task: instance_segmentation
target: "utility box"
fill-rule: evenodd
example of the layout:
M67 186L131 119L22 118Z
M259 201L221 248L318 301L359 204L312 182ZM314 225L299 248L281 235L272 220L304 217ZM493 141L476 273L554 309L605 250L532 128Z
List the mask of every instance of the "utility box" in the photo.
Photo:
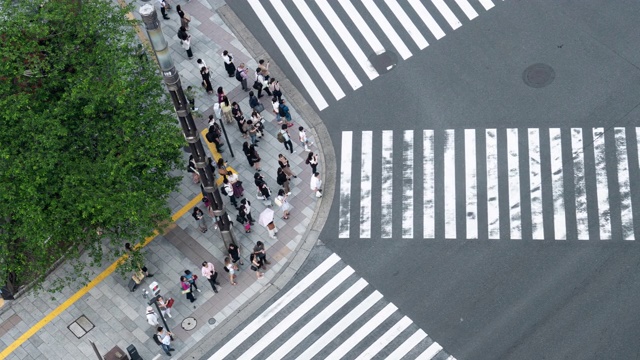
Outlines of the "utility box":
M159 295L160 293L160 291L159 284L155 281L149 285L149 288L154 297Z
M127 347L127 351L131 360L143 360L141 356L139 354L136 348L133 344L132 344Z

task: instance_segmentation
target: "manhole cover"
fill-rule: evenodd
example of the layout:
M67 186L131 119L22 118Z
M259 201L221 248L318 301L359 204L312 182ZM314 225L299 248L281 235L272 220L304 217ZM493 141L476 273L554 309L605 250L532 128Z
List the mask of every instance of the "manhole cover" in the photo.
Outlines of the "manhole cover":
M216 319L214 318L210 318L208 321L208 322L210 325L214 325L216 323Z
M82 315L67 327L77 338L81 338L83 336L92 329L94 328L94 324L90 322L86 316Z
M196 326L197 322L195 318L191 317L187 317L182 321L181 326L185 331L188 331L193 330Z
M380 74L386 73L390 71L396 66L398 59L397 55L393 52L389 51L384 52L379 54L374 54L369 57L369 61L373 66L376 71Z
M524 83L531 87L536 88L541 88L546 86L550 84L554 81L555 77L555 72L552 67L546 64L541 63L537 63L530 66L524 70L523 75L523 79Z

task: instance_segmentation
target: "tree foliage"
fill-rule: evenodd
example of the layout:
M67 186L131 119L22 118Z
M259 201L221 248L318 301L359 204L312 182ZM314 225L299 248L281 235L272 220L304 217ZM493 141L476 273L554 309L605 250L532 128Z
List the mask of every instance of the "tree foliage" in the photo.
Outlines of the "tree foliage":
M5 282L11 272L22 282L36 278L48 267L63 256L77 259L81 249L87 250L94 265L121 253L125 242L138 243L171 214L165 202L180 180L169 173L181 166L180 149L183 142L155 64L140 58L132 21L126 18L127 9L119 9L111 0L21 0L17 2L5 0L2 6L4 17L0 23L0 123L0 282Z

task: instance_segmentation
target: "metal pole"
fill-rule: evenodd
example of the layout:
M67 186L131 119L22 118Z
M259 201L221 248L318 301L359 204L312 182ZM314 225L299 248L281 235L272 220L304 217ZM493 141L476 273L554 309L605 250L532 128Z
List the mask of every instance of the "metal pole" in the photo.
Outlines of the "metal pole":
M165 83L177 114L179 122L194 159L207 197L212 205L212 209L226 247L234 241L231 235L231 225L224 206L221 195L215 181L215 175L206 164L207 156L198 131L191 113L190 107L183 90L178 72L175 67L170 54L168 44L163 34L155 7L149 3L140 7L139 12L145 25L147 34L155 54Z
M218 119L220 123L226 142L230 151L231 156L235 158L232 148L230 144L228 136L223 122L222 119Z
M167 332L170 332L170 330L160 309L157 301L158 297L162 295L158 295L153 298L149 300L148 304L150 305L153 303L155 306L157 310L157 313L160 317L165 328Z

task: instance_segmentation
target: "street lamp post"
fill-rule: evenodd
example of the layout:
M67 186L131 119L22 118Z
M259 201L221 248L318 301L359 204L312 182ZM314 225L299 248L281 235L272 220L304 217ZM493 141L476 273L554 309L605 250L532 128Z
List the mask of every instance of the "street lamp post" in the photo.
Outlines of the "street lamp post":
M234 242L231 230L231 223L225 209L221 195L215 181L215 175L206 164L207 156L198 131L191 113L190 107L183 90L178 72L175 67L169 52L169 47L162 31L156 10L153 5L147 3L139 8L139 12L145 25L147 34L155 54L166 86L172 101L186 140L196 163L196 167L199 172L205 194L211 204L214 216L221 233L225 247Z

